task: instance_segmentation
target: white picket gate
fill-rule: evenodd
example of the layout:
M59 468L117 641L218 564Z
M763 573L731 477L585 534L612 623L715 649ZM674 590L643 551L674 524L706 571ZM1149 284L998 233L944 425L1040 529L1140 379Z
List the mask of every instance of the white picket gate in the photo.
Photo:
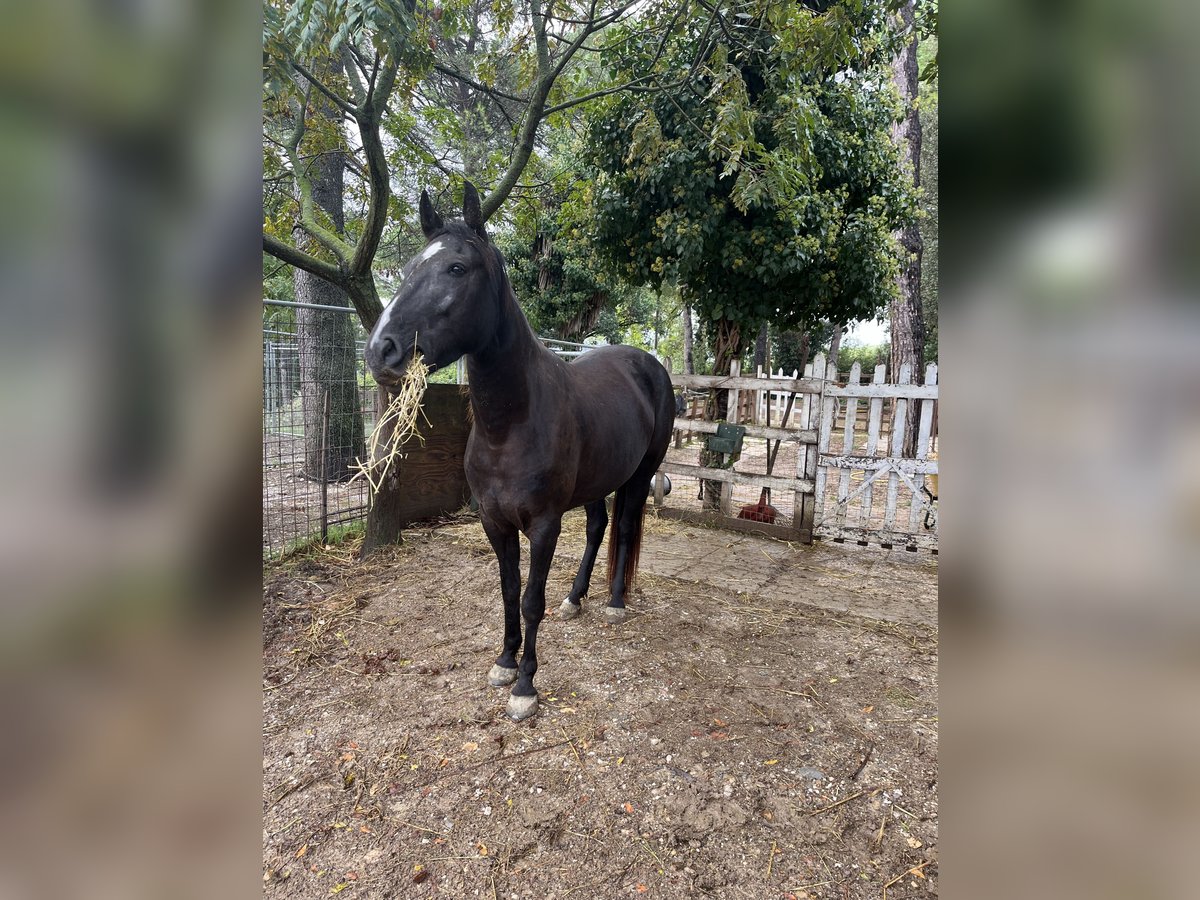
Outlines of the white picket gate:
M701 513L664 500L662 478L656 480L655 505L670 516L808 541L814 538L937 551L937 488L936 405L938 397L937 365L928 365L923 384L913 383L910 367L903 365L895 383L887 383L885 365L876 366L871 382L864 384L860 365L853 365L847 384L839 385L836 369L819 353L799 377L758 373L757 377L743 376L736 361L728 376L671 375L675 387L698 391L715 388L727 390L731 420L744 426L746 438L791 441L798 449L787 472L764 473L739 463L723 470L669 458L659 471L682 477L701 478L723 482L720 510ZM762 486L794 496L789 524L783 527L749 522L737 515L730 494L737 484L756 492ZM695 418L676 420L676 449L680 434L693 435L716 432L717 423ZM915 455L903 457L909 409L917 403ZM740 403L747 391L758 394ZM749 418L739 423L736 411ZM788 410L787 396L795 405Z
M853 365L847 385L838 386L835 368L829 367L821 397L822 406L817 453L815 534L821 538L898 547L937 549L937 487L938 461L933 445L934 408L938 398L937 364L927 366L923 385L913 383L910 365L902 366L896 383L886 383L884 365L877 366L871 383L862 383L860 365ZM919 404L915 456L902 456L910 404ZM891 424L886 439L882 434L886 406ZM865 401L865 422L860 423L859 401ZM839 416L844 421L840 435L834 433Z

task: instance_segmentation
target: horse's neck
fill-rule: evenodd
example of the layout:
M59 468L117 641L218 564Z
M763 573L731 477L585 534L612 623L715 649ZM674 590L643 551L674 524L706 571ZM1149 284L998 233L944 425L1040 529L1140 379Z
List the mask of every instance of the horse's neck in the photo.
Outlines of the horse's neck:
M495 338L477 352L466 357L469 389L476 426L497 440L503 439L510 426L527 418L531 395L531 383L545 361L546 350L533 332L518 305L510 287L505 283L501 320Z

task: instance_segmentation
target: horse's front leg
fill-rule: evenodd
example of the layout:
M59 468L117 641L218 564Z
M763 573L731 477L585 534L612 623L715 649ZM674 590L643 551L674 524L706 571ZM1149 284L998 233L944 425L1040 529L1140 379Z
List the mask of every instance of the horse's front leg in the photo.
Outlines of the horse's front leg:
M517 530L506 524L493 522L485 517L481 517L484 529L496 555L499 566L505 625L503 648L488 676L490 685L501 686L512 684L517 678L517 665L516 654L521 641L520 586L520 544Z
M521 605L525 628L524 647L517 681L512 690L508 706L508 713L515 721L527 718L536 712L538 704L536 690L533 685L533 679L538 667L536 648L537 631L545 611L545 587L554 552L561 529L561 517L537 521L527 532L531 546L529 573Z

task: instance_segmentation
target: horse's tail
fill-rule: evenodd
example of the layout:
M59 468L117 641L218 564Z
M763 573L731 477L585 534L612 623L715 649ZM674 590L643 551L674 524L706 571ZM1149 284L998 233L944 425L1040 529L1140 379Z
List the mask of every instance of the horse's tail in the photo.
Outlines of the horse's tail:
M608 558L608 581L611 586L615 573L619 544L623 537L621 523L627 499L628 489L624 486L616 492L612 517L612 523L609 537ZM631 591L637 571L641 547L645 509L644 504L633 524L633 533L629 536L627 557L623 580L626 596Z

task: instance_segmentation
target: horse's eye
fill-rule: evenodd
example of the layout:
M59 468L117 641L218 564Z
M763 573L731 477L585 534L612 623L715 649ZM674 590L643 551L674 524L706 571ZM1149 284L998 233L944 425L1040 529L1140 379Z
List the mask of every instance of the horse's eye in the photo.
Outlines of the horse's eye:
M451 265L449 269L449 273L456 276L460 276L465 274L465 270L463 266L456 263Z

